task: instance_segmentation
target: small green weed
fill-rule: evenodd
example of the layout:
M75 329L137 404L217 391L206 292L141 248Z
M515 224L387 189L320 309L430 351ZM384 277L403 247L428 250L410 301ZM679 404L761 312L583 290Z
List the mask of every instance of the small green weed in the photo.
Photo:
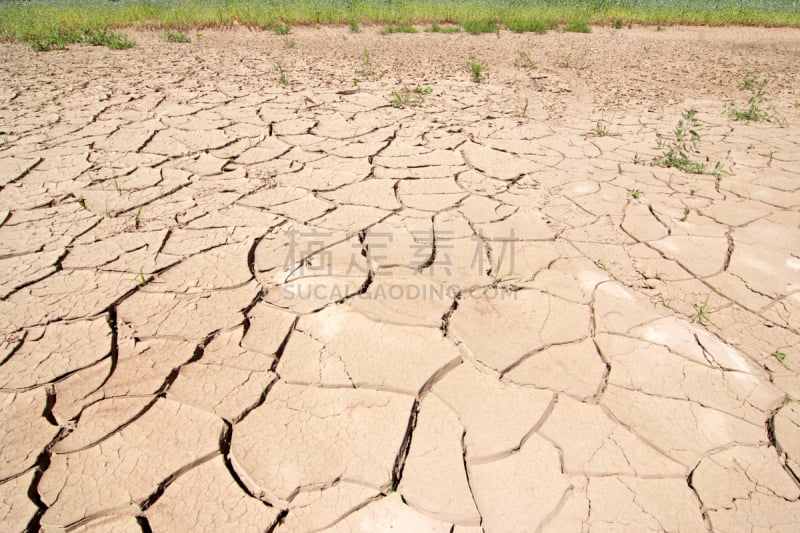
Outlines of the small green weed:
M532 59L527 52L523 51L519 51L517 59L514 60L514 65L519 68L534 68L537 66L537 62Z
M164 41L172 43L189 43L190 41L189 37L185 33L167 30L164 34Z
M696 313L694 317L693 316L693 321L698 323L701 325L706 325L707 323L711 323L710 314L709 307L708 309L710 296L709 294L702 305L696 305L695 308Z
M80 207L86 210L88 209L86 205L85 200L83 197L79 197L76 201Z
M771 354L780 364L786 368L788 368L786 364L785 365L786 354L780 351L776 351Z
M291 79L290 74L287 68L281 63L276 63L274 67L278 75L278 82L282 85L287 86L291 84Z
M644 194L641 190L637 189L633 189L633 190L629 192L629 194L632 198L637 199L638 199Z
M449 34L459 33L461 31L461 27L457 25L440 25L436 22L425 28L425 32Z
M380 30L380 35L386 35L396 33L417 33L418 31L412 24L408 23L403 23L398 25L390 25L385 27Z
M602 121L597 121L594 132L596 136L603 137L609 135L609 131L607 125L601 120Z
M371 77L375 75L375 69L373 64L371 58L369 50L365 48L362 55L362 62L360 66L356 71L356 73L359 77L366 78Z
M134 217L134 228L138 230L140 225L141 207L138 207L136 211Z
M468 20L461 23L461 24L466 32L473 35L477 35L485 33L496 33L499 35L500 26L496 21L490 20Z
M662 281L663 279L663 273L656 271L654 274L650 275L646 275L644 276L646 280L655 280Z
M620 29L623 27L623 23L621 19L616 19L613 24L614 29Z
M353 18L351 18L348 22L348 26L351 33L360 33L361 30L359 24L357 20Z
M284 43L285 47L289 49L295 49L297 46L295 39L286 37L288 38L285 38Z
M743 109L732 108L729 112L730 116L735 120L758 121L773 121L774 119L767 111L761 108L761 104L767 101L765 94L765 89L769 82L768 78L758 79L754 73L748 73L742 83L739 84L739 89L745 91L750 91L747 107Z
M467 68L470 72L472 81L476 83L480 83L486 79L485 72L487 69L486 65L479 60L472 58L467 64Z
M651 165L669 168L675 168L684 172L695 174L710 174L718 176L724 172L719 161L712 171L707 171L708 166L706 162L697 161L692 158L692 154L698 153L697 147L700 137L698 132L699 122L696 116L697 111L692 108L683 112L676 128L673 133L673 138L668 140L659 139L658 148L663 150L661 154L657 156L651 161Z
M607 271L609 270L609 268L605 261L603 259L600 259L596 260L596 265L602 269L602 270Z
M429 86L423 87L416 87L412 89L405 87L398 91L393 91L390 103L393 107L400 108L411 106L421 105L424 100L424 95L430 94L432 90Z
M141 268L140 267L140 272L138 273L137 280L141 286L146 286L148 282L143 273L143 269Z
M564 26L563 31L567 32L584 33L590 33L591 29L589 25L584 21L580 20L570 22Z

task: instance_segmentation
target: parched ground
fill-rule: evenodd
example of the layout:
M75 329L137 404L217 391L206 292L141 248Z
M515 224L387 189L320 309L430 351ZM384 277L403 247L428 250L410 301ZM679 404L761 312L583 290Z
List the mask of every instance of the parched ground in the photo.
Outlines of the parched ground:
M295 28L288 37L242 29L203 32L188 45L166 44L157 33L129 33L139 44L128 52L84 47L38 55L23 45L0 44L0 419L0 519L3 530L158 531L414 531L797 530L800 523L800 160L800 30L735 28L597 29L591 34L377 35L377 29ZM691 157L723 170L719 175L693 175L649 164L671 144L682 111L696 108L700 141ZM763 123L735 122L726 112L731 103L742 109L750 93L736 87L750 71L770 79L763 108L779 120ZM484 83L472 83L465 67L471 57L488 66ZM407 100L402 108L389 105L398 94ZM519 51L538 63L523 66Z

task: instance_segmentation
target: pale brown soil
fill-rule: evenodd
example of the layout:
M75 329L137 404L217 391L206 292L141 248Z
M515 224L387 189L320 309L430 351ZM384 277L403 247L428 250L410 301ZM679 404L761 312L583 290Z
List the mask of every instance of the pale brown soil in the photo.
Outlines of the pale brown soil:
M2 530L161 531L414 531L797 530L800 516L800 154L800 30L741 28L595 29L592 34L378 35L376 29L294 28L288 37L242 29L203 32L189 44L166 44L157 33L127 31L139 46L127 51L80 47L37 55L24 45L0 44L0 501ZM699 143L694 158L722 168L720 175L696 175L652 165L685 109L697 109ZM726 111L745 106L749 94L737 86L750 71L769 79L763 106L776 120L738 123ZM465 66L472 59L487 65L487 80L474 84ZM390 106L394 93L411 94L403 108ZM515 65L521 51L538 63L535 67ZM366 49L373 73L361 72ZM291 79L283 86L276 65Z

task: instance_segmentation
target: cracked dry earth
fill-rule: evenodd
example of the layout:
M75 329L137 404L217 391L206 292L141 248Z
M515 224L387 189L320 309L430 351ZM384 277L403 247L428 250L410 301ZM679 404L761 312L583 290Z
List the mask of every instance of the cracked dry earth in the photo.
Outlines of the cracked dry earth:
M668 28L571 34L475 36L348 34L343 28L299 29L292 50L281 36L244 30L206 31L190 45L166 45L157 34L131 32L139 47L124 52L78 47L39 55L20 45L0 44L0 119L6 135L0 151L0 514L3 530L146 531L531 531L540 530L797 531L800 518L800 246L800 32L795 30ZM669 138L683 109L698 109L701 157L727 170L719 178L650 166L658 137ZM768 106L785 124L732 122L725 106L748 98L736 85L751 70L770 78ZM417 104L395 109L388 102L402 87L431 87ZM471 55L489 64L487 82L472 84L464 67ZM533 69L513 65L521 50L540 63ZM375 74L358 77L367 48ZM278 84L275 63L291 74L291 86Z

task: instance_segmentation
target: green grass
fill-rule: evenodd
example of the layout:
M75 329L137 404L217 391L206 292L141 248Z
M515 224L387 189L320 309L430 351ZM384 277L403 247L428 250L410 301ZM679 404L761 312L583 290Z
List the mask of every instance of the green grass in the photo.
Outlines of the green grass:
M494 21L514 31L538 28L537 21L564 23L580 20L592 25L610 25L619 19L631 24L658 25L684 24L699 25L800 26L800 11L797 0L674 0L620 0L612 2L605 0L531 0L524 2L516 0L348 0L122 0L115 2L104 0L56 0L31 2L12 0L0 2L0 39L32 43L53 38L53 45L68 44L70 32L128 27L151 29L195 30L212 27L230 28L236 23L249 27L272 30L277 32L288 31L290 25L347 24L352 20L357 24L399 25L404 24L452 24L467 21Z
M84 29L83 31L69 30L56 30L49 33L36 36L26 40L34 51L64 50L68 44L82 44L94 46L105 46L111 49L121 50L130 48L135 46L135 42L129 40L122 34L104 28L100 30L90 29Z
M473 58L467 63L467 69L470 73L471 79L474 83L479 83L486 79L485 72L487 69L487 67L484 63L477 59Z
M473 35L477 35L485 33L498 33L500 29L499 24L493 20L464 20L461 24L466 32Z
M425 28L425 32L437 33L450 34L458 33L461 31L461 27L458 25L451 25L449 24L441 25L435 22Z
M543 34L552 29L558 26L558 21L554 19L550 19L518 18L520 19L510 20L505 23L508 30L519 33L528 32Z
M410 23L404 23L396 25L390 25L385 27L380 30L380 35L385 35L395 33L417 33L418 30Z
M563 31L567 32L584 33L590 33L591 29L585 20L577 20L568 23L564 26Z
M189 37L184 33L179 31L175 31L167 30L164 35L165 41L172 43L186 43L190 42Z

